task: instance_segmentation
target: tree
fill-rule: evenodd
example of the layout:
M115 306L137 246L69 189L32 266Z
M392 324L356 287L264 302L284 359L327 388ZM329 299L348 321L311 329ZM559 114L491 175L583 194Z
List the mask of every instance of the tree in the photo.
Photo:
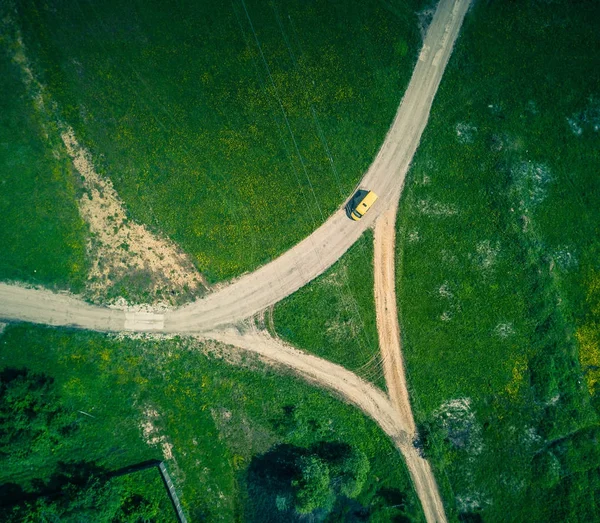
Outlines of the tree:
M124 523L135 523L151 521L160 515L158 504L150 501L138 494L130 491L120 477L108 480L91 475L83 485L78 484L78 478L72 478L62 485L60 492L50 496L41 496L34 501L23 503L14 507L12 514L5 520L10 523L52 523L60 521L62 523L77 523L85 521L92 521L100 523L112 523L116 521Z
M355 498L359 495L366 480L370 469L370 464L366 455L361 450L354 448L347 443L335 442L327 442L323 441L318 443L312 448L312 452L314 453L329 466L332 487L335 493L350 498Z
M295 488L295 510L301 514L307 514L319 509L325 509L330 510L333 504L334 499L334 495L330 485L330 480L329 469L326 463L317 457L313 455L311 456L301 456L297 461L298 468L300 473L300 478L293 481L293 485Z
M283 444L275 446L268 452L253 459L248 471L248 483L257 519L264 516L265 511L270 511L272 521L294 521L300 516L319 510L319 517L324 516L331 511L338 495L347 498L341 501L350 507L349 500L358 496L366 481L370 467L369 462L365 454L345 443L323 441L306 448Z
M566 474L581 472L598 469L600 466L600 427L594 427L579 431L569 438L562 442L563 460Z
M0 374L0 454L22 459L31 453L49 445L54 447L74 426L74 417L67 414L61 406L54 387L53 378L44 374L35 373L28 369L5 368Z
M349 498L356 498L360 493L367 478L370 468L370 464L366 455L361 451L357 449L351 449L349 453L338 463L331 467L332 475L336 476L334 481L339 493Z

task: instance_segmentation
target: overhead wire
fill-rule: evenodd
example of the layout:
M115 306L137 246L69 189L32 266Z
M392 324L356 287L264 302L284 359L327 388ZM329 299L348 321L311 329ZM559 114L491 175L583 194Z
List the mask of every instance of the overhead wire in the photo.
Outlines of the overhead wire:
M343 282L345 289L345 296L340 289L339 295L341 304L348 303L354 310L354 315L359 319L364 340L371 349L366 350L359 336L358 343L362 354L367 354L371 358L361 367L364 373L370 373L369 368L374 364L374 359L381 358L378 348L374 351L369 340L366 330L366 325L363 317L360 311L357 300L350 286L347 272L343 272ZM332 171L334 175L339 193L343 200L345 197L340 178L332 155L323 131L319 123L315 108L310 100L309 105L318 136L325 151ZM270 3L294 67L302 76L302 71L299 72L298 61L287 36L275 2ZM303 52L298 37L291 21L291 16L288 14L294 37L300 50L300 56ZM364 262L368 264L369 261L363 249L360 250ZM376 367L372 372L377 373L382 372L376 368L381 366L383 364L376 365Z
M147 108L150 114L158 126L166 133L172 132L158 116L153 109L153 105L158 107L167 117L177 129L180 125L163 103L149 86L137 69L128 60L127 65L132 71L146 92L146 96L140 96L140 91L134 87L130 80L126 77L120 69L115 68L116 73L120 76ZM234 204L227 193L212 178L205 170L201 168L197 170L204 180L210 184L212 193L216 194L225 204L235 221L239 223L245 222L250 223L252 214L245 203L238 201ZM97 21L105 33L109 33L107 28L96 8L93 3L88 4L91 8ZM193 160L197 158L197 154L193 154L192 150L183 140L180 146L183 150L187 158ZM89 19L83 11L79 0L77 0L76 4L79 11L86 24L91 28ZM254 230L251 233L251 242L253 252L257 249L257 243ZM104 44L100 40L99 44L108 55L109 53ZM154 104L150 103L150 99ZM244 215L245 219L241 216Z

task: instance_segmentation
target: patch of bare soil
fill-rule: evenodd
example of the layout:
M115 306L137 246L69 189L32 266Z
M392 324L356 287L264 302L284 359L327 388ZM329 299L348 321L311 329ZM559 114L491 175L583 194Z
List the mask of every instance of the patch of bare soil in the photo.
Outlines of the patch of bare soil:
M89 226L91 234L87 247L92 264L87 284L87 294L93 301L105 301L111 288L124 279L130 284L138 286L151 296L151 302L173 302L172 295L193 293L206 286L200 274L188 258L170 239L154 235L144 226L128 219L123 205L110 180L105 179L96 172L89 153L77 141L72 129L68 129L60 135L75 167L82 177L85 193L79 201L80 214Z
M169 460L174 461L173 451L173 446L165 435L160 433L160 431L156 426L155 422L160 417L158 411L150 406L145 406L143 413L144 417L140 424L140 428L144 441L150 446L156 447L160 445L164 460Z

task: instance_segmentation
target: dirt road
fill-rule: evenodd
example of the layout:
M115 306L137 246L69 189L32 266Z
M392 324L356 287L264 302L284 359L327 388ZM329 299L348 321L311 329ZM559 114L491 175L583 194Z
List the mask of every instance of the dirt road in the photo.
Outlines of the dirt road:
M215 340L259 354L267 363L285 366L304 377L308 381L335 392L345 400L355 405L376 421L385 432L398 444L405 444L410 441L406 428L397 415L394 408L385 394L374 386L343 367L307 353L300 351L276 338L271 337L268 332L259 330L252 326L245 327L243 334L234 327L201 334L203 338Z
M182 333L204 332L223 324L230 324L251 316L284 298L322 273L343 255L346 251L375 220L383 212L399 199L406 173L427 122L431 105L470 0L441 0L429 27L422 50L408 87L393 123L376 158L363 179L361 186L375 191L380 197L368 215L359 222L350 221L341 208L310 236L277 259L201 300L165 314L127 314L102 308L76 304L74 298L60 294L50 298L47 294L0 284L0 318L19 319L55 325L68 325L105 331L131 330Z
M391 401L413 436L416 431L409 400L400 343L400 334L396 301L395 284L395 222L397 206L393 206L378 218L375 226L374 241L374 282L376 313L379 343L383 364L385 380Z
M288 296L323 272L342 256L346 251L380 215L397 205L407 171L428 119L430 107L471 0L441 0L430 25L416 67L393 123L377 156L360 184L381 196L368 215L359 222L353 222L346 217L342 207L311 235L277 259L201 300L178 309L162 313L118 310L89 305L73 296L0 283L0 319L76 327L99 331L154 331L185 334L197 333L259 353L265 359L291 368L311 381L336 392L371 416L394 441L403 454L428 521L446 521L430 465L418 455L411 443L415 430L402 369L401 353L393 346L399 338L398 326L392 320L391 306L395 309L395 297L389 293L393 288L393 253L385 239L393 219L387 213L378 228L381 270L378 287L378 307L384 312L378 316L386 349L386 380L390 389L391 402L384 394L341 367L289 347L263 333L252 331L244 334L221 327L247 318Z
M398 446L404 457L416 491L420 499L427 521L445 523L446 519L443 505L433 473L428 462L421 457L411 443L417 433L409 397L401 348L401 342L395 288L395 224L397 205L393 206L380 216L375 224L374 243L374 285L378 336L388 394L401 426L407 431L410 439L408 444Z

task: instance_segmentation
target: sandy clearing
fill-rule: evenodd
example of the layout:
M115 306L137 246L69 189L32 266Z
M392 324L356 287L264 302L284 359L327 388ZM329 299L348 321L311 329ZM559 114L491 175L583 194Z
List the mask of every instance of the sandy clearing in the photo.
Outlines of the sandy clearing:
M412 443L417 433L408 392L404 364L402 355L395 286L395 225L397 206L394 205L379 217L375 225L374 240L374 288L378 336L388 394L402 426L406 427ZM421 502L427 521L445 523L446 519L444 508L435 479L429 463L421 457L413 446L409 444L400 448L405 458L414 485Z
M82 176L85 193L79 201L79 209L82 217L89 225L91 237L87 244L87 251L92 263L86 286L86 295L94 301L106 301L107 291L124 276L137 272L140 273L145 283L145 289L154 297L161 291L162 297L152 302L162 301L172 293L195 292L202 287L206 288L205 282L193 264L171 239L153 235L145 226L128 220L123 203L114 189L111 181L100 176L95 170L90 154L77 141L73 131L70 127L60 135L75 168Z

